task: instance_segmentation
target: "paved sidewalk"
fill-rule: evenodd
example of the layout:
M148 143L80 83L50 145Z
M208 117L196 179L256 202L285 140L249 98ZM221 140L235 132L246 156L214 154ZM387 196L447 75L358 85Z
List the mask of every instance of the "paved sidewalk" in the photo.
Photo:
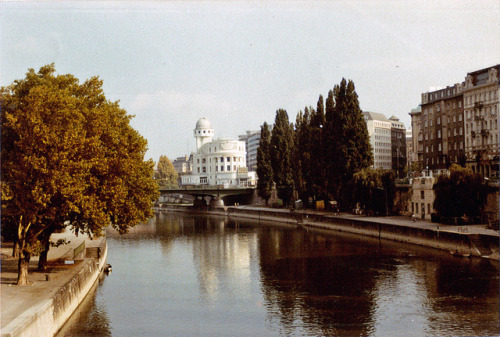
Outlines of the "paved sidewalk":
M100 242L102 238L90 240L88 236L80 234L77 238L73 233L68 231L60 234L55 234L51 237L51 241L54 242L60 239L66 239L68 243L57 247L51 247L49 251L47 271L43 272L37 272L38 257L33 257L30 262L28 279L29 285L23 286L19 286L15 285L17 278L17 270L18 258L11 258L12 250L12 245L2 245L1 250L1 304L0 308L1 314L1 323L0 327L4 327L17 317L32 307L40 303L53 297L60 287L67 283L79 269L79 261L73 261L73 252L84 240L87 247L94 246ZM47 282L47 275L49 279Z
M374 222L407 227L427 229L460 233L465 234L479 234L500 237L499 232L488 228L485 224L463 225L446 225L432 222L428 220L418 219L413 220L409 217L405 216L378 216L380 217L361 215L356 215L348 213L344 213L336 214L331 212L311 210L296 210L295 213L308 214L314 214L321 215L326 217L339 218L354 219L362 221ZM290 210L286 209L278 209L263 207L238 206L238 208L266 211L270 211L282 213L290 213Z

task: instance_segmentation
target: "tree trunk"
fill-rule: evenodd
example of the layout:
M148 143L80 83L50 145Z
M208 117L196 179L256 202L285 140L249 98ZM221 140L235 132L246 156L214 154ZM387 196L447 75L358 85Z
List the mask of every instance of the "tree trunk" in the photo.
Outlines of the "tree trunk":
M28 283L28 271L31 254L26 252L21 252L18 262L18 274L17 285L27 285Z
M20 245L18 240L15 240L13 247L12 256L12 257L17 258L19 258L20 250Z
M50 247L50 240L45 240L47 241L43 242L44 248L42 252L40 254L38 264L38 271L46 271L47 269L47 258Z

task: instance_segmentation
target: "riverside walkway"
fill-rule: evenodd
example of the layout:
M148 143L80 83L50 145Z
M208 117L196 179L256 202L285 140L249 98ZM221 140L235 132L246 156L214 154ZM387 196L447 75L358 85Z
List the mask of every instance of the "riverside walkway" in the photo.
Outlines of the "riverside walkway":
M51 247L48 256L47 270L43 272L37 271L38 257L33 257L30 262L28 280L28 286L16 286L18 258L12 258L12 245L1 245L1 308L1 337L10 336L10 332L15 330L24 324L29 318L37 313L39 307L51 299L69 282L73 279L83 266L83 260L74 260L74 253L85 241L85 248L100 247L106 238L97 238L92 240L86 235L80 234L78 237L68 231L64 233L54 234L51 238L52 242L62 239L66 239L68 243L57 247Z
M296 210L295 213L305 215L318 215L329 218L351 219L368 222L380 223L398 226L415 228L435 230L465 234L479 234L498 237L500 238L499 232L488 228L485 224L463 225L449 225L437 223L434 223L429 220L420 219L416 218L415 220L407 216L376 216L356 215L348 213L338 213L340 214L325 211L307 210ZM276 209L264 207L238 206L237 209L245 209L265 212L269 210L278 213L290 214L290 210L286 209ZM304 221L308 221L306 217Z

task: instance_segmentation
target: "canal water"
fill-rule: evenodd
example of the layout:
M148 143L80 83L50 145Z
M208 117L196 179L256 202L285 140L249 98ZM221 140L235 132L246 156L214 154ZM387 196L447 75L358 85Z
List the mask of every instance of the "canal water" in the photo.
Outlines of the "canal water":
M499 263L477 258L459 258L442 251L342 233L301 229L281 224L228 220L224 218L170 213L163 213L122 236L108 230L108 261L112 266L112 274L104 277L57 336L384 336L499 336Z

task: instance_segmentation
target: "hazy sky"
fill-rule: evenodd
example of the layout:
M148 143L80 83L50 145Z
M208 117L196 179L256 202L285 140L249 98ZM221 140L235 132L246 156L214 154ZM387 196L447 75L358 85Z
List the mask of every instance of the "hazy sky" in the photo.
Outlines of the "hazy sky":
M272 124L277 108L286 109L291 120L306 106L315 106L319 95L325 96L344 77L354 81L362 110L398 116L408 128L410 121L408 113L420 103L420 95L432 87L442 87L463 81L467 73L500 63L500 1L391 1L286 1L232 2L227 1L85 2L0 2L0 85L7 85L23 77L29 68L37 69L54 61L58 74L72 73L82 81L97 74L104 82L105 95L112 100L120 100L122 107L135 117L131 124L148 140L149 150L147 156L157 161L160 155L166 155L171 159L191 152L195 146L193 129L198 118L205 117L210 120L216 136L234 138L248 130L257 130L264 121Z

